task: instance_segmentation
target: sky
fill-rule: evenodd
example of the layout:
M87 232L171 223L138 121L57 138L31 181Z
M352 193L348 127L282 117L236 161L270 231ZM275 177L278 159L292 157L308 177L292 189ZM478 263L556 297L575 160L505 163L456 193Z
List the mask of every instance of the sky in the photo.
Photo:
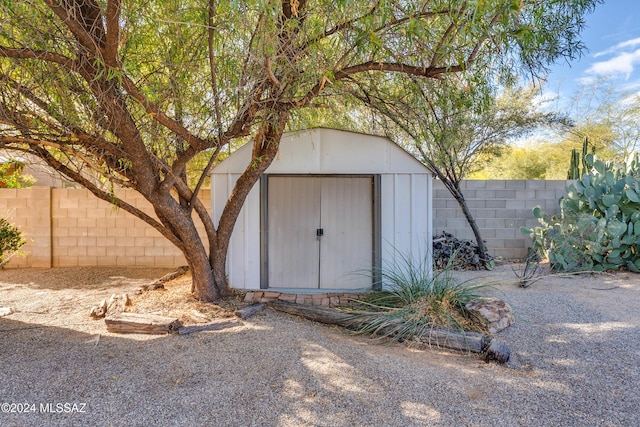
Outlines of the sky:
M586 27L582 33L582 39L588 49L581 58L568 63L564 60L552 67L548 76L546 91L559 93L560 103L567 102L576 92L580 86L580 82L602 76L608 76L620 87L626 89L640 89L640 0L605 0L603 4L597 5L594 12L586 16Z

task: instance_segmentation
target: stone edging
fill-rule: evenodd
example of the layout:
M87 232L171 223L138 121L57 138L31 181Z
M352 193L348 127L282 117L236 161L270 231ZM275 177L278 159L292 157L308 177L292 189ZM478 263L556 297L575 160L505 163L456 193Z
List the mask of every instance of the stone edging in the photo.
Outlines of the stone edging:
M244 302L254 303L261 302L263 303L278 300L301 304L320 306L334 306L352 304L353 300L359 297L359 293L332 293L310 294L302 294L288 293L269 291L250 291L245 294Z

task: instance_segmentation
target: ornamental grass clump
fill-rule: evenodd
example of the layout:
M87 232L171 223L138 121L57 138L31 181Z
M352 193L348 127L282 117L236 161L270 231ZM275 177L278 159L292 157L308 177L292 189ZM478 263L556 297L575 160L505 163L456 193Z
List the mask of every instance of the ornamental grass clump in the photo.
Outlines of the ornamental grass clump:
M426 259L416 262L406 257L401 257L400 262L391 268L383 268L377 273L382 280L384 290L368 294L360 300L360 310L364 310L357 316L360 326L357 333L366 333L403 342L426 335L431 329L454 329L463 331L486 332L482 324L464 308L468 302L479 297L479 289L487 285L470 285L456 281L449 266L440 272L433 272Z

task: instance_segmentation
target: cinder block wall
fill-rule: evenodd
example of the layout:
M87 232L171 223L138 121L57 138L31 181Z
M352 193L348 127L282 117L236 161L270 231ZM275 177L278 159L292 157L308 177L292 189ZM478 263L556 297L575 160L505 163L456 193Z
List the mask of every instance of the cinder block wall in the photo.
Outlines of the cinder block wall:
M491 255L508 259L520 259L526 257L527 249L531 243L529 238L521 234L520 226L531 227L539 225L532 213L534 207L541 206L545 212L552 214L559 212L558 199L566 194L567 181L517 180L470 180L461 182L461 190L473 216L477 223ZM434 214L433 230L435 236L445 231L460 239L474 239L473 234L457 202L440 181L434 181L434 198L433 202Z
M41 187L36 187L29 189L0 189L0 214L19 227L30 240L24 248L29 254L26 258L14 257L6 267L130 266L161 267L175 267L186 263L183 254L155 229L125 211L95 197L88 190ZM116 194L125 201L155 218L152 207L141 195L131 190L122 190ZM206 206L210 206L210 190L202 190L201 196ZM200 232L204 234L202 223L196 219Z
M0 215L11 223L17 225L26 236L29 242L22 248L29 253L26 257L13 257L7 267L51 267L51 245L52 231L50 218L51 208L51 189L47 187L34 187L27 189L0 189Z
M157 231L132 215L93 196L88 190L41 187L27 189L0 189L0 216L19 226L30 241L23 249L30 254L24 258L14 257L6 267L126 266L173 267L186 264L181 252ZM531 242L518 231L521 226L537 226L532 214L532 209L539 205L548 213L558 212L558 199L565 194L566 181L496 181L463 181L461 188L485 239L491 255L508 259L523 258ZM434 181L434 233L439 234L445 231L461 239L472 239L473 235L456 201L439 181ZM131 190L123 190L117 195L150 215L155 216L151 207L140 195ZM202 190L201 198L206 207L210 207L210 190ZM195 220L204 236L202 224Z

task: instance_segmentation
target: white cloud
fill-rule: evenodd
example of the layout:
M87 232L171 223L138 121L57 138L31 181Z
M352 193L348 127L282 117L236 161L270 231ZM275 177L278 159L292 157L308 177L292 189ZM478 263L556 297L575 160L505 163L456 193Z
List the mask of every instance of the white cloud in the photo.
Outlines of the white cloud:
M574 80L580 85L584 86L588 86L596 82L599 79L595 76L589 76L585 77L581 77Z
M624 74L628 79L634 70L634 66L640 62L640 49L630 52L623 52L618 54L612 58L605 61L594 62L586 71L588 74L607 75Z
M633 48L640 45L640 38L635 38L617 44L610 48L600 52L594 54L595 58L613 53L617 52L617 51L626 49L627 48Z

